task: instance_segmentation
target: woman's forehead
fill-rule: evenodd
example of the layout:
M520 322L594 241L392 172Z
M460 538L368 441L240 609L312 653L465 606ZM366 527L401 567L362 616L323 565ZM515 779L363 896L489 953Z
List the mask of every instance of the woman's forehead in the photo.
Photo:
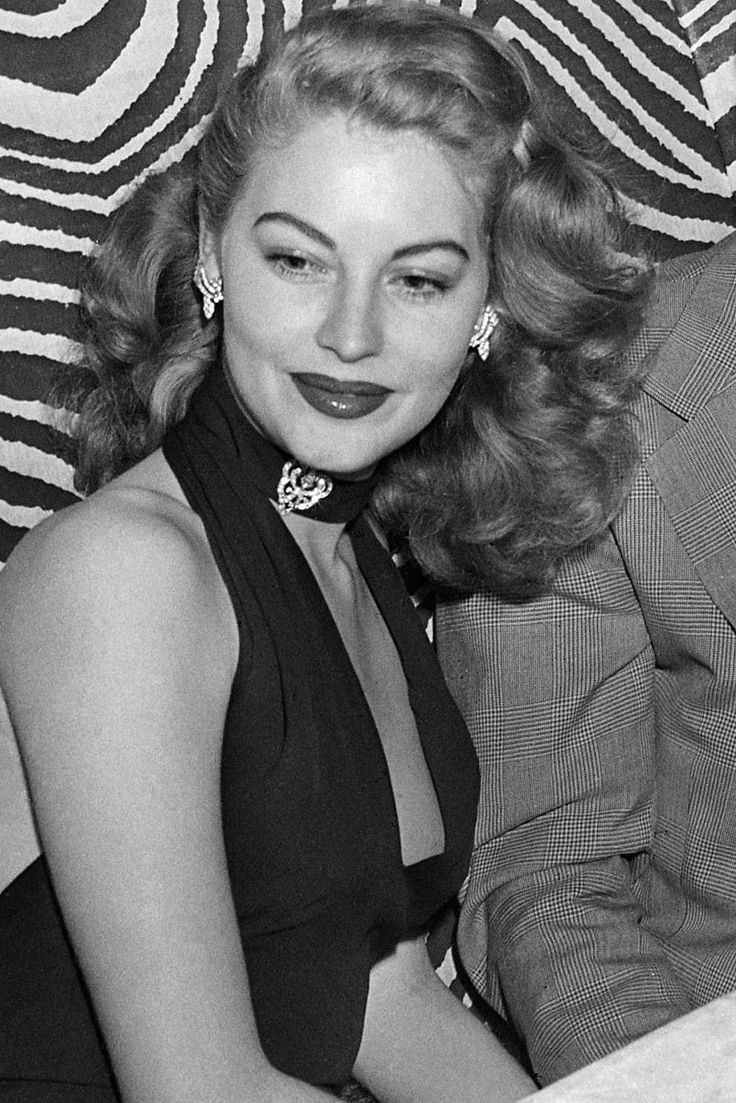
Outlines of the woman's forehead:
M397 215L428 226L452 224L458 232L476 232L483 217L473 190L465 179L463 163L417 129L389 130L373 126L346 114L336 112L307 119L280 144L268 145L259 149L232 213L246 217L285 205L298 211L335 215L335 219L364 216L366 220L386 215L385 206L394 207Z

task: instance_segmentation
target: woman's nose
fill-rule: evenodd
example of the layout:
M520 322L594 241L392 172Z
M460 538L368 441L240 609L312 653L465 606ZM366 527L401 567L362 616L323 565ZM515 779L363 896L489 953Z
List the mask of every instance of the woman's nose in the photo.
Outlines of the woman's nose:
M354 362L380 352L383 342L382 328L377 308L370 294L359 289L342 288L333 295L317 332L317 341L321 348L331 349L343 362Z

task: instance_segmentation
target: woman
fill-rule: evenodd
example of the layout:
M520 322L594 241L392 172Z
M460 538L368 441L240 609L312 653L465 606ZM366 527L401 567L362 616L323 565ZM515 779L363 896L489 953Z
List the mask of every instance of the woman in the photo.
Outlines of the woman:
M426 493L427 473L438 459L451 471L458 447L477 465L485 432L460 441L457 425L483 408L478 381L500 329L507 351L532 329L512 291L550 274L564 284L564 234L591 263L578 328L567 363L605 362L599 318L633 313L639 275L610 253L613 202L600 174L544 135L519 65L493 36L436 8L381 6L324 13L303 21L272 54L234 78L203 141L198 178L151 181L129 202L91 268L84 293L89 334L78 386L78 483L91 496L31 532L3 571L1 605L5 637L0 676L26 765L45 853L0 899L5 976L0 997L0 1086L9 1100L87 1099L159 1102L324 1099L354 1074L382 1100L513 1100L533 1090L532 1082L442 985L429 965L422 935L431 917L459 889L470 856L478 781L473 751L397 575L364 510L372 493L386 517L404 515L421 551L431 512L447 511L443 484ZM542 228L522 211L545 178L568 218L552 248L536 243L548 269L514 273L510 234L532 245ZM620 425L628 381L620 380L587 418ZM430 443L386 466L432 424ZM73 950L58 922L47 867ZM538 363L523 347L516 363ZM506 352L491 362L509 370Z

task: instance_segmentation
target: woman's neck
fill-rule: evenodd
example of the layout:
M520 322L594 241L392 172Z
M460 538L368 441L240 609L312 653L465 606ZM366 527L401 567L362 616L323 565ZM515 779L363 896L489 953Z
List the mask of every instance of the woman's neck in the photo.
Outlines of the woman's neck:
M346 525L341 522L327 522L314 519L305 514L294 511L283 515L282 520L296 542L319 581L338 565L342 566L345 562L345 550L350 544L346 531Z

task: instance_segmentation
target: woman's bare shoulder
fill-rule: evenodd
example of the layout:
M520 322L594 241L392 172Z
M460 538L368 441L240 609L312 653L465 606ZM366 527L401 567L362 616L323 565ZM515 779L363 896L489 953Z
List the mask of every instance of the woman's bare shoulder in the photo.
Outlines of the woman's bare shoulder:
M64 509L31 530L14 551L0 575L0 618L6 632L21 639L42 629L49 634L52 620L60 621L71 638L78 632L102 633L113 625L119 631L154 618L164 632L214 632L235 645L236 635L232 609L198 517L172 486L145 473L142 478L130 477L117 480L85 500Z
M172 490L175 484L168 485L144 472L140 479L131 471L90 496L56 513L32 529L15 548L0 576L4 589L27 586L31 583L72 584L78 580L85 588L112 575L118 580L129 570L134 570L139 581L149 575L168 578L176 568L194 570L197 576L208 563L207 544L200 522L186 502Z

